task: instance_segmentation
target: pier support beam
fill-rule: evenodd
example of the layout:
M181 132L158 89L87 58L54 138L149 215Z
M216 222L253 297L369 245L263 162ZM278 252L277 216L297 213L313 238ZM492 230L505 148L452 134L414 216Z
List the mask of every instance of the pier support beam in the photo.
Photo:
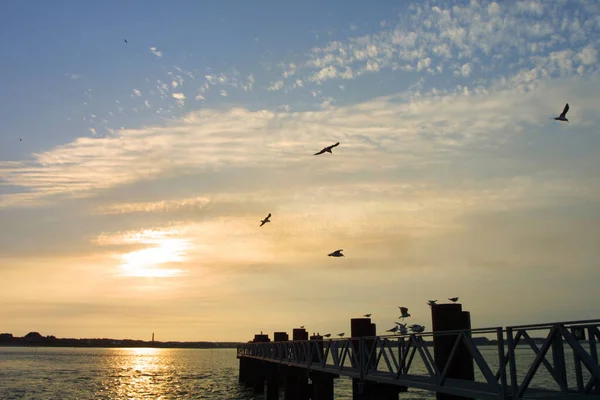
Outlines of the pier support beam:
M434 356L437 367L440 371L443 371L449 358L458 335L457 334L445 335L436 335L435 332L457 330L468 330L471 328L470 317L470 313L462 310L462 304L435 304L431 307L432 317L432 325L434 348ZM473 359L469 351L462 342L458 347L448 370L446 377L449 378L474 381L474 368ZM436 393L437 400L466 400L471 398L441 393Z
M287 366L283 369L284 379L284 400L309 400L309 388L307 371L305 369L301 368Z
M279 365L270 363L270 364L266 366L266 400L279 400L279 394L280 376Z

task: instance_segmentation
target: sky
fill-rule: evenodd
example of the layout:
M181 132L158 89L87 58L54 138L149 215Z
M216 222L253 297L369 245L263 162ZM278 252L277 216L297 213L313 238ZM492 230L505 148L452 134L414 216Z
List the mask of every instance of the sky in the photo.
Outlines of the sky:
M86 2L66 0L60 2L6 1L0 13L0 287L0 331L22 336L31 331L59 337L109 337L185 341L248 341L258 332L289 331L303 324L310 333L350 332L350 319L370 312L380 334L395 325L402 305L413 315L407 322L432 326L427 300L458 296L475 328L597 318L600 299L600 177L600 81L599 77L600 3L594 0L518 1L346 1L168 2L149 0ZM554 121L568 101L568 122ZM339 141L332 154L312 155ZM340 248L346 257L326 256ZM258 227L269 212L272 222Z

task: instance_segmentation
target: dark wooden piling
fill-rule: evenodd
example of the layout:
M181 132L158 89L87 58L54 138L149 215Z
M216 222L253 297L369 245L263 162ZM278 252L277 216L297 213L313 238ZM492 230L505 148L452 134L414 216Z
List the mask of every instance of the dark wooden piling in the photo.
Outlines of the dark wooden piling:
M302 368L287 366L281 370L284 376L284 395L286 400L308 400L309 394L308 371ZM292 332L292 341L301 341L308 342L308 332L302 328L295 328ZM304 361L304 352L302 351L297 355L299 360Z
M376 324L372 323L370 318L356 318L351 320L351 330L352 344L358 353L355 358L359 364L362 357L369 361L369 368L375 369L377 363L376 356L377 349L375 348ZM353 388L353 400L397 400L400 392L406 391L406 388L401 386L378 383L370 381L361 382L360 379L354 378L352 386ZM364 352L360 353L360 338L363 338Z
M458 334L442 335L436 335L435 332L458 330L468 330L471 328L470 317L470 313L462 310L462 304L435 304L431 307L432 317L432 325L434 348L434 356L437 367L440 371L443 371L448 361ZM474 381L474 368L473 359L466 345L461 342L449 366L446 377L450 378ZM437 393L436 396L438 400L463 400L470 399L467 397Z

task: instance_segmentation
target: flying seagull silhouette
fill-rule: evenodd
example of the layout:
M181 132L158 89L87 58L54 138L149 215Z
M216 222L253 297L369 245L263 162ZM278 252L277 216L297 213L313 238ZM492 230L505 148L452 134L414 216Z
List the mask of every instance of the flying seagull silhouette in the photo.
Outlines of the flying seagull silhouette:
M569 122L567 118L566 119L566 115L570 108L568 103L567 103L564 108L562 112L559 117L550 118L559 121Z
M128 41L125 39L124 40L124 41L127 45Z
M401 313L401 317L400 315L399 319L403 319L411 316L408 312L408 308L399 306L400 311Z
M362 316L364 316L364 317L368 318L373 314L366 314Z
M459 298L458 297L455 297L447 299L451 301L454 303L455 303L457 302Z
M336 144L329 146L328 146L324 148L320 151L314 154L315 155L319 155L324 153L327 152L332 154L332 148L337 147L340 143L341 142L337 142Z
M340 253L344 250L340 249L328 254L328 256L333 257L344 257L344 255Z
M263 220L261 220L261 225L258 227L262 227L265 224L272 221L269 220L270 216L271 218L271 213L269 213L267 217Z

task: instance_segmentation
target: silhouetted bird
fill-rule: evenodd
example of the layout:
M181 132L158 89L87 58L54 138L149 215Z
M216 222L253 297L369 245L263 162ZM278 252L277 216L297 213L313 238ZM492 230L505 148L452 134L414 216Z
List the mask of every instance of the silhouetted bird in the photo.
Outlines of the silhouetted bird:
M428 305L432 306L433 305L438 301L436 300L428 300Z
M319 155L324 153L327 152L332 154L332 149L340 144L338 141L336 144L329 146L328 146L324 148L320 151L314 154L315 155Z
M127 45L128 42L125 38L124 40Z
M459 299L458 297L455 297L447 299L451 301L454 303L456 303Z
M344 250L340 249L328 254L328 256L333 257L344 257L344 255L340 253Z
M364 317L368 318L373 314L366 314L362 316L364 316Z
M399 319L403 319L411 316L408 312L408 308L404 307L402 307L398 306L400 310L401 314L401 317L400 315Z
M304 329L304 326L300 326L300 329Z
M328 338L332 335L329 333L322 336L324 336L324 337Z
M566 115L569 110L569 104L567 103L564 108L562 112L559 117L557 117L551 118L558 121L562 121L569 122L567 118L566 119Z
M267 217L263 220L261 220L261 225L258 227L262 227L265 224L271 221L268 219L271 217L271 213L269 213Z
M342 337L346 334L343 332L338 334L339 337Z
M394 333L398 331L399 327L397 326L396 326L392 328L386 331L386 332L390 332Z
M419 324L415 324L408 327L410 328L412 332L416 333L420 333L424 332L425 328L425 326L417 325Z

